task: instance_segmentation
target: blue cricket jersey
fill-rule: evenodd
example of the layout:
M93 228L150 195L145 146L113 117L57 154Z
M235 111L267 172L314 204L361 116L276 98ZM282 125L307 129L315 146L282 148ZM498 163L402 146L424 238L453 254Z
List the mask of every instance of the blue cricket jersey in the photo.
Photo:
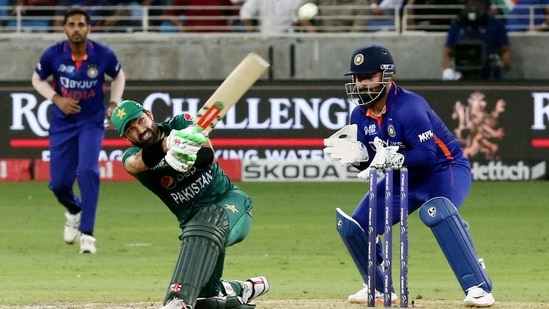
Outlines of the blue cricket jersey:
M72 57L69 42L65 40L51 46L43 53L35 70L43 81L53 75L53 87L58 94L78 100L82 111L76 114L66 115L54 104L52 106L50 128L51 134L61 129L68 123L84 122L103 124L105 117L105 92L106 88L105 81L105 74L115 79L121 69L121 65L113 51L107 46L91 40L87 40L87 57L82 61L77 61Z
M468 159L464 157L458 140L449 130L423 97L415 93L406 90L393 83L393 87L389 90L385 113L378 117L372 114L370 108L363 106L356 106L351 113L350 123L358 125L358 135L357 139L367 146L370 159L375 156L375 149L373 145L374 138L378 137L384 142L384 146L399 146L399 152L405 156L404 164L410 170L410 181L428 180L432 173L438 171L446 169L450 164L461 164L469 166ZM369 161L360 165L359 169L363 170L368 166Z
M449 130L423 97L415 93L406 90L393 83L387 97L385 113L376 117L367 106L357 106L352 110L350 122L358 126L357 139L367 146L368 153L371 161L376 154L373 142L375 137L379 137L383 142L385 146L399 146L398 152L404 155L404 164L408 169L409 180L408 205L409 212L413 212L429 199L439 196L448 197L458 209L465 200L471 185L471 171L468 159L464 156L458 140ZM376 186L378 211L376 219L378 227L384 225L385 178L379 178ZM369 193L367 193L355 209L352 216L364 227L368 227L368 209ZM400 211L399 204L396 199L393 204L393 220L395 224L398 220ZM393 197L400 196L399 186L400 178L395 173ZM370 162L365 162L357 167L361 170L366 169Z

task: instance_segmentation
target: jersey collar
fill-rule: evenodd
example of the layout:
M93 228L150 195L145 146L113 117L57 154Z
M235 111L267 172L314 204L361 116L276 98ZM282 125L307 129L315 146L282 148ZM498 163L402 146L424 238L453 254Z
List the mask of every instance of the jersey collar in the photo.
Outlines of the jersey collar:
M85 61L91 58L95 55L95 43L92 41L88 39L86 43L86 56L85 54L84 61ZM63 52L67 58L72 60L76 62L76 61L73 56L71 51L69 42L68 41L64 41L62 48L63 48Z

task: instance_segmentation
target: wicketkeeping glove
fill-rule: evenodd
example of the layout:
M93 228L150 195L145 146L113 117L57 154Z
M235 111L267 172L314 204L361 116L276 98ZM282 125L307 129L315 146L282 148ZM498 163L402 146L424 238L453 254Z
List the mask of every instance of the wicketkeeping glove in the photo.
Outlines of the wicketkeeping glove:
M344 127L328 138L323 140L326 147L323 149L326 154L332 161L336 161L344 165L348 165L350 164L357 165L361 162L365 162L369 160L368 152L365 146L362 142L357 141L357 125L353 124Z
M172 130L167 138L166 144L168 149L169 150L175 147L180 147L183 145L191 145L200 147L206 143L207 137L200 131L195 130L195 126L190 126L186 128L181 130Z
M360 180L369 181L369 177L370 171L373 168L377 169L379 176L383 175L383 170L386 168L399 168L403 166L404 160L404 155L397 152L399 147L397 146L390 146L384 147L382 141L378 136L374 140L374 145L376 149L376 154L370 163L369 167L357 174L357 176Z

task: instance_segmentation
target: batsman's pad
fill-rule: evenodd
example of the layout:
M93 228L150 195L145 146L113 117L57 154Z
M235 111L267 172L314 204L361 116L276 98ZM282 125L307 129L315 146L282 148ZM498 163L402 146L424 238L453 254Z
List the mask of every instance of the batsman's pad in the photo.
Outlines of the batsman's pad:
M368 235L359 224L356 220L349 216L342 210L340 208L336 208L336 228L361 275L365 283L368 282ZM383 291L383 271L380 265L383 261L383 257L381 253L381 245L378 241L376 244L376 252L377 262L375 283L376 281L376 290Z
M202 289L207 283L212 275L218 258L224 247L225 242L229 227L228 215L220 206L212 205L200 209L196 215L191 219L184 228L181 238L182 243L180 252L173 275L164 303L168 302L174 295L184 300L186 304L194 308L199 294Z
M465 226L456 208L450 200L444 197L436 197L429 200L420 207L419 211L419 215L424 224L430 227L458 280L464 292L475 285L481 287L489 293L492 289L492 284L490 279L478 260L469 232Z

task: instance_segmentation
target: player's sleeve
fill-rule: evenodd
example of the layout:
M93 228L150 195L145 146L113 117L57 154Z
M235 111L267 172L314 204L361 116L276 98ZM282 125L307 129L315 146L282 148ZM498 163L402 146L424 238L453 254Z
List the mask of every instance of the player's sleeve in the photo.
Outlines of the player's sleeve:
M166 124L170 129L180 130L192 125L193 125L192 117L191 117L187 114L179 114L170 119Z
M405 157L404 162L405 166L418 168L433 166L436 162L437 156L434 129L431 123L430 108L426 102L416 101L418 102L407 102L407 104L402 105L403 109L401 111L402 115L400 117L403 121L400 127L404 129L405 134L404 138L406 148L400 151Z
M41 56L38 63L36 64L35 71L37 73L41 80L46 80L49 76L53 74L52 66L53 66L54 53L55 53L54 49L50 47L45 51L44 52Z
M359 124L362 118L362 114L363 116L365 112L364 109L359 106L357 106L351 111L350 118L350 124Z
M136 147L132 147L128 149L123 153L122 158L121 160L123 165L125 165L125 163L129 157L133 156L139 152L140 150L140 148Z
M105 48L105 55L104 60L105 58L107 62L105 72L108 75L112 78L116 78L121 70L122 70L122 66L115 54L111 49L107 48Z

